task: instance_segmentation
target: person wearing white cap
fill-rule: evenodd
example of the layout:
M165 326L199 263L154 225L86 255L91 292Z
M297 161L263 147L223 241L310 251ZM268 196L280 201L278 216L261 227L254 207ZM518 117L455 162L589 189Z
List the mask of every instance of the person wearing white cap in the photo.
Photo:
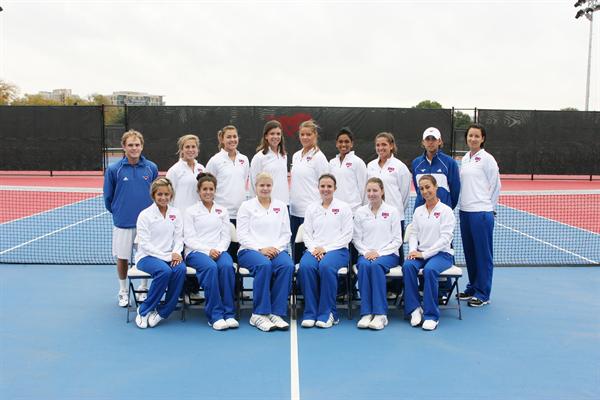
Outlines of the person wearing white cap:
M423 132L422 139L422 145L425 150L423 154L414 159L411 165L414 187L419 188L417 183L422 176L427 175L434 176L437 182L437 197L445 204L454 209L458 203L460 192L460 175L457 162L451 157L447 155L441 150L443 143L440 131L434 127L429 127ZM416 189L415 209L425 203L420 191Z
M469 282L465 291L459 295L460 299L468 301L468 305L472 307L480 307L489 303L492 283L493 267L493 246L494 210L498 202L501 186L498 166L493 156L485 151L486 132L484 126L477 124L471 124L464 135L470 151L462 157L460 174L461 180L461 192L459 204L460 229L468 274Z

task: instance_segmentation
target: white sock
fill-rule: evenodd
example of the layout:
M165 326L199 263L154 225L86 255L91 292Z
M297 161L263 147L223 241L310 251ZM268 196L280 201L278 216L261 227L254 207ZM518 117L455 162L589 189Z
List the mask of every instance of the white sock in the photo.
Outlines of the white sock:
M139 288L148 288L148 279L141 279L141 284L140 282Z
M119 279L119 282L120 292L125 292L129 291L127 289L126 279Z

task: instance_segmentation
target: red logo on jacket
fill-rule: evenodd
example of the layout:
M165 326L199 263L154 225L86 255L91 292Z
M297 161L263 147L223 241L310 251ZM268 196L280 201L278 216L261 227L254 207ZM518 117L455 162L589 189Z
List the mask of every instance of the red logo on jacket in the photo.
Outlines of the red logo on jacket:
M475 162L477 162L481 161L481 157L477 156L474 158Z
M169 217L171 221L174 221L176 219L176 215L170 214Z
M242 166L244 164L244 160L243 159L239 159L238 161Z
M273 208L273 211L276 213L278 213L282 210L279 208Z
M381 214L384 219L387 219L388 218L390 214L387 212L382 212L382 214Z
M336 208L331 210L333 214L337 215L338 214L340 210Z
M215 211L217 214L221 214L222 212L222 210L220 209L215 209Z
M394 172L395 168L393 167L388 167L387 169L389 170L387 171L391 173Z
M312 156L307 156L306 159L306 161L310 161L312 158Z
M348 162L345 164L347 168L348 168L352 167L352 163L350 162Z
M434 216L435 218L439 218L441 214L440 212L434 212Z

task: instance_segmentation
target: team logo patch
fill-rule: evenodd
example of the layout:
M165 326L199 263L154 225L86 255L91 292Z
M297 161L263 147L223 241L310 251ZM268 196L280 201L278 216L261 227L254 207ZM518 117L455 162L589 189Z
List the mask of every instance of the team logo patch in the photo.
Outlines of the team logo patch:
M388 218L390 214L387 212L382 212L382 214L381 214L384 219L387 219Z
M143 179L147 181L149 180L149 176L143 176Z
M337 215L338 214L340 210L336 208L331 210L333 214Z
M481 161L481 157L477 156L474 158L475 162L477 162Z
M389 173L390 171L390 173L394 172L395 168L393 167L389 167L387 169Z
M240 159L241 160L238 160L241 165L245 164L244 163L244 160Z
M124 181L128 181L129 180L128 177L124 177L123 180Z
M426 171L426 169L422 169L419 171L424 172Z
M312 156L307 156L306 159L306 161L310 161L312 158Z
M221 214L222 212L222 210L220 209L215 209L215 211L217 214Z
M171 221L174 221L176 219L176 215L170 214L169 217Z
M345 164L347 168L348 168L352 167L352 163L350 162L348 162Z
M442 170L440 169L438 169L437 172L442 172Z
M203 172L203 169L201 167L197 167L197 172L198 174Z
M273 211L276 213L278 213L282 210L279 208L273 208Z
M434 216L435 218L439 218L440 216L440 212L434 212Z

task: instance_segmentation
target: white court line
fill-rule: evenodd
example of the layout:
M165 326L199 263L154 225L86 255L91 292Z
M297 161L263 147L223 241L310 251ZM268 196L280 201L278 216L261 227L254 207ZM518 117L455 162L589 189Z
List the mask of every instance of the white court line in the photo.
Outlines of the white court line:
M101 197L101 195L97 195L99 196L90 197L73 203L70 203L60 206L43 211L15 219L0 223L0 226L23 220L26 219L37 216L57 210L64 208L64 207L76 205L83 202Z
M600 264L600 262L595 261L565 249L548 242L535 237L513 228L500 223L495 223L498 225L506 229L510 230L514 232L541 243L551 247L569 254L584 260L590 263L595 264Z
M300 400L299 383L299 377L298 354L297 327L297 322L293 315L290 319L290 352L291 394L291 400Z
M96 215L66 226L43 235L8 249L1 251L0 255L2 255L22 247L39 240L52 235L80 224L96 218L103 215L109 213L106 211Z

